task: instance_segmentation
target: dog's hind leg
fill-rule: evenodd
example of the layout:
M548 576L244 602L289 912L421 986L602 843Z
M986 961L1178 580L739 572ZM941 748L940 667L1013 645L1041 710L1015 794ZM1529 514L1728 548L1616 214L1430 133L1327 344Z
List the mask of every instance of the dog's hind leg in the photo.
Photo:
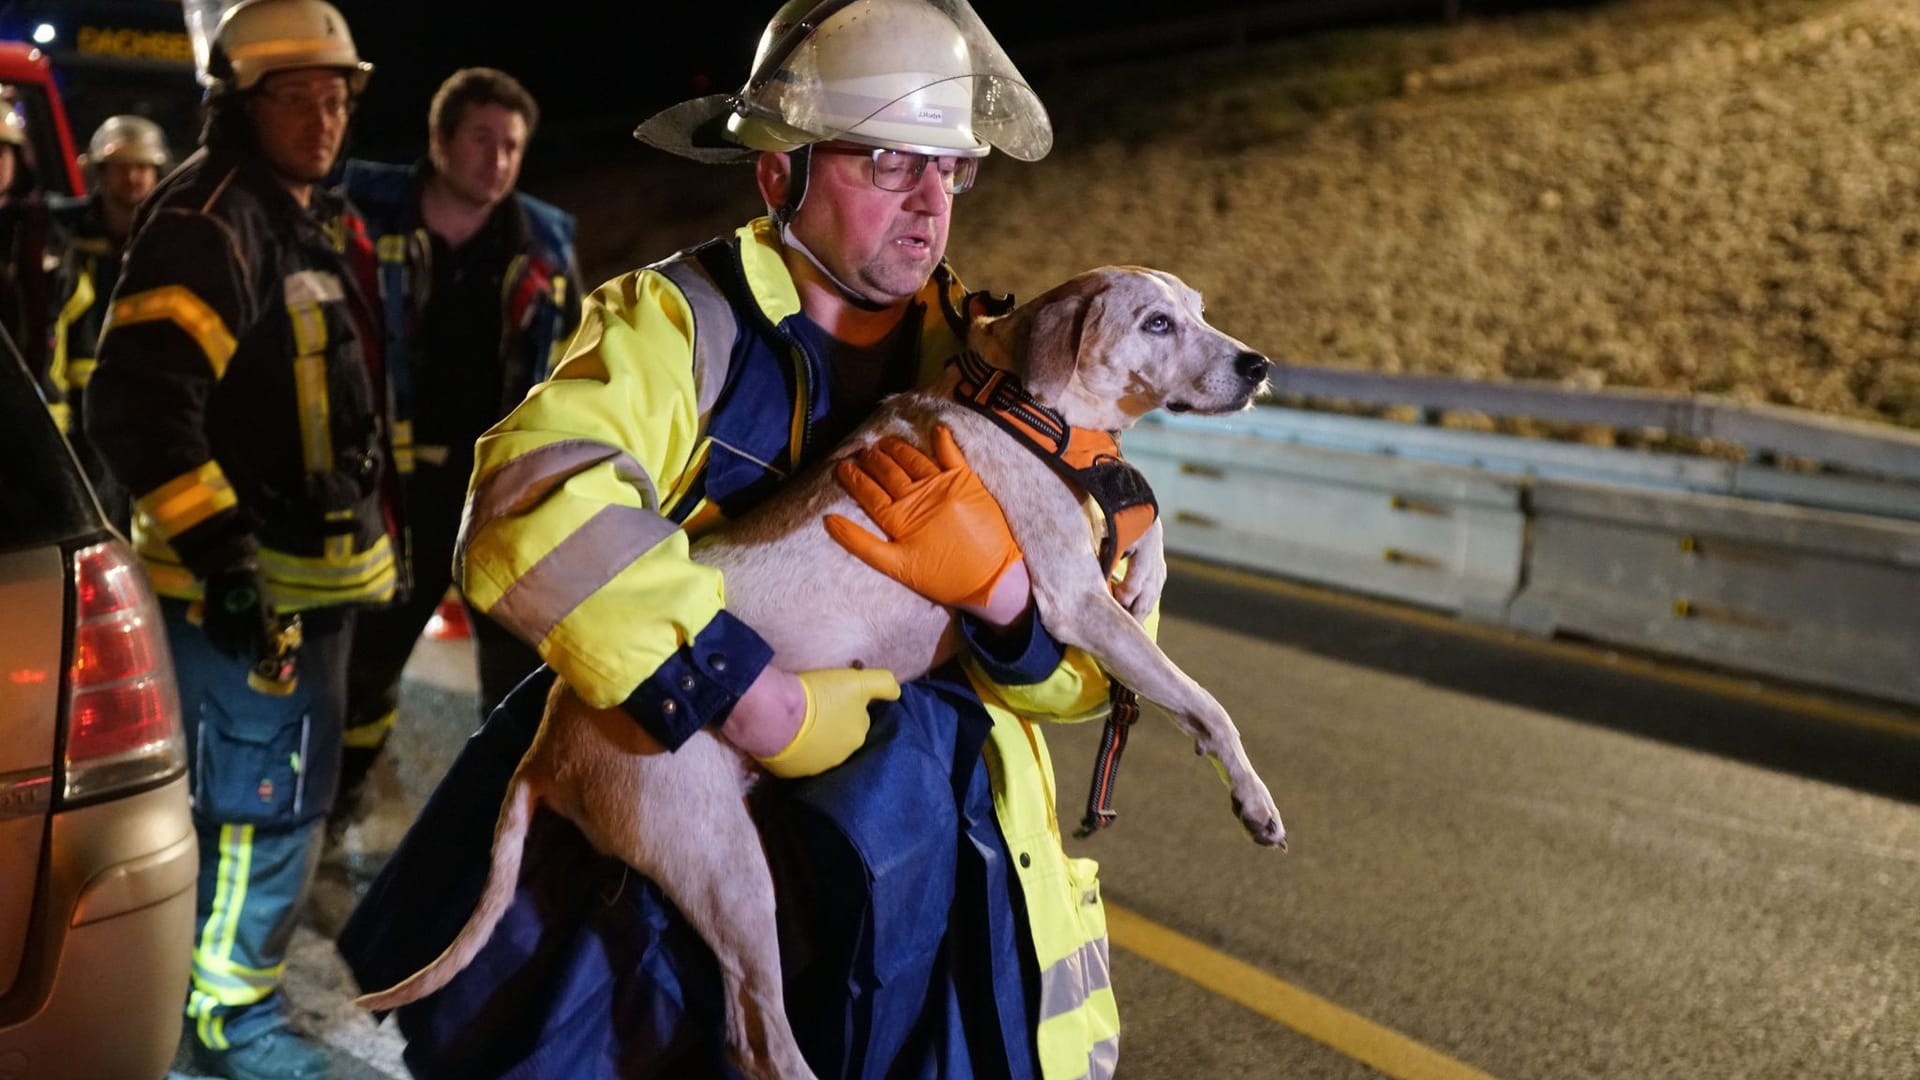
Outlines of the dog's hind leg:
M703 731L671 754L621 755L614 768L597 775L593 782L567 785L585 813L569 814L598 848L626 861L658 884L712 950L721 970L727 1002L728 1041L737 1069L754 1080L813 1080L785 1014L772 874L744 797L743 768L739 753ZM620 716L617 722L631 728L631 722Z
M674 900L719 959L728 1000L729 1042L735 1051L737 1067L748 1076L773 1080L813 1080L814 1075L802 1056L785 1013L772 875L765 861L758 834L744 805L725 822L703 822L700 841L711 846L717 857L702 866L699 881L682 880Z

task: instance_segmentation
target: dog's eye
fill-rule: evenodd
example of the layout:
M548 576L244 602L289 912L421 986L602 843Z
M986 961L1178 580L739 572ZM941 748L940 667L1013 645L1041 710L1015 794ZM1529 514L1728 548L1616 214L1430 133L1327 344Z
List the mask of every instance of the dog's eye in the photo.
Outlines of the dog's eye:
M1170 333L1173 328L1173 320L1164 313L1153 313L1143 322L1142 329L1149 333L1158 334Z

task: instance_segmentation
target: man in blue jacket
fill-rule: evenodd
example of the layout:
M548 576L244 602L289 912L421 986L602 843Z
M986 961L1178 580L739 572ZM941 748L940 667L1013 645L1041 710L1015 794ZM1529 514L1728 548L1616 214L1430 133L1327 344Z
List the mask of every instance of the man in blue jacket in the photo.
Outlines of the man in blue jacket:
M573 217L515 189L525 150L539 120L537 102L513 76L487 67L457 70L439 87L429 110L430 155L410 168L355 160L345 167L346 194L363 215L375 244L379 296L386 316L385 373L393 424L394 464L407 530L411 588L403 603L362 616L352 651L342 781L334 819L342 824L363 811L365 781L396 721L402 672L419 635L452 582L454 549L477 437L513 408L544 375L579 319ZM482 717L541 662L536 654L488 618L470 617L477 642Z

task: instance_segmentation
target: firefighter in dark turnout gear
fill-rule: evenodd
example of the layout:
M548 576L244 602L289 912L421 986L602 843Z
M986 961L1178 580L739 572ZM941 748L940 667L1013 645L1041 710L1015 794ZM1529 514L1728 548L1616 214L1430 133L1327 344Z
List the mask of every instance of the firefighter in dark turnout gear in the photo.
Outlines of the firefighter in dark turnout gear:
M538 122L538 105L516 79L490 68L468 68L455 73L440 86L429 111L430 157L411 168L352 160L345 169L345 192L365 219L378 256L378 289L386 320L384 357L393 424L393 463L406 508L409 595L405 602L360 617L352 650L341 793L334 817L343 824L360 812L364 782L397 719L402 671L420 634L453 581L454 551L477 439L546 376L551 360L579 320L572 216L515 190L523 152ZM481 719L541 662L537 654L494 621L471 612L479 669Z
M334 795L339 762L346 664L356 605L392 600L397 580L393 543L380 495L383 464L380 404L369 368L377 364L378 312L361 291L355 260L372 267L363 231L340 199L319 186L340 154L354 97L369 77L340 14L323 0L245 0L224 15L212 45L203 146L157 189L141 209L112 304L87 402L88 424L110 468L136 497L132 539L161 597L185 715L201 862L191 984L186 1005L192 1050L200 1070L245 1080L304 1080L328 1073L326 1054L288 1028L281 989L287 946L320 847L320 826ZM274 664L295 626L302 641L291 673Z
M56 417L92 483L103 509L123 533L130 529L131 496L112 475L93 444L85 425L85 395L95 364L97 346L138 207L153 190L171 157L162 128L141 116L110 116L93 134L83 161L91 173L95 190L84 197L52 197L50 207L64 256L64 270L53 312L52 354L46 377L46 394Z

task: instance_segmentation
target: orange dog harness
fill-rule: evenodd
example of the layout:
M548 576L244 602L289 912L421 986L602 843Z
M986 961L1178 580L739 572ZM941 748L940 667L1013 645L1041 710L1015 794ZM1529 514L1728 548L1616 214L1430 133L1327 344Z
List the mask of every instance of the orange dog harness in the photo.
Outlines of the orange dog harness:
M960 378L954 392L956 399L989 418L1042 458L1063 477L1095 500L1106 522L1098 553L1104 571L1111 574L1119 558L1131 550L1151 526L1157 514L1157 503L1144 476L1121 458L1116 437L1110 432L1068 426L1059 413L1035 400L1011 372L993 366L970 349L949 361L958 367Z
M1144 476L1121 458L1116 437L1110 432L1068 426L1061 414L1034 399L1017 377L968 349L951 360L960 374L954 398L990 419L1038 455L1071 484L1092 497L1103 515L1105 528L1099 544L1099 557L1104 573L1111 575L1120 557L1131 551L1157 517L1157 503ZM1118 814L1112 808L1113 785L1131 726L1140 715L1136 693L1117 681L1110 682L1110 710L1097 752L1086 811L1076 836L1084 837L1111 824Z

